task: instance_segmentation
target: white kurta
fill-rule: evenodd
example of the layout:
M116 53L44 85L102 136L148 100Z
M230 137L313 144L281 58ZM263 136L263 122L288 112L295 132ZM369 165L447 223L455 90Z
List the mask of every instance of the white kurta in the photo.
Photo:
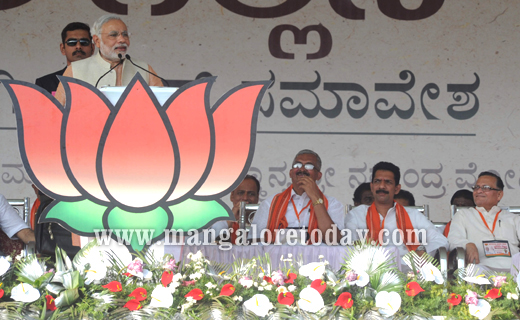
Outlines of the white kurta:
M520 216L512 213L507 210L502 210L498 217L494 232L495 238L483 222L478 212L479 210L484 217L490 229L493 229L493 225L496 215L502 208L495 206L488 212L482 207L459 210L455 215L452 221L448 238L450 246L450 250L460 247L465 248L467 243L474 243L479 251L480 264L493 268L506 269L510 269L512 261L511 257L486 257L484 247L482 241L493 240L508 240L512 256L520 251L518 247L520 243Z

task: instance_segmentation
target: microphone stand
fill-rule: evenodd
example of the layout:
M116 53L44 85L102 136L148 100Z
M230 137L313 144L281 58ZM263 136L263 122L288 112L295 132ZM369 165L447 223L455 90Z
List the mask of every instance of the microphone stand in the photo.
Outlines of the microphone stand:
M133 64L133 65L142 70L143 70L148 73L155 76L160 79L166 83L169 88L170 86L167 80L148 70L143 68L140 66L136 64L132 61L130 56L127 54L126 53L125 58L129 61Z

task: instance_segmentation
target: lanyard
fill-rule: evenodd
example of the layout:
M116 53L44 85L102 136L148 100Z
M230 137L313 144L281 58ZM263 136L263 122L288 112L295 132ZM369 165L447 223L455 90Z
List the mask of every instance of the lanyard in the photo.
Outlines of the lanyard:
M496 214L493 225L493 229L490 229L483 215L480 211L477 210L478 214L479 213L482 220L487 228L492 234L494 238L496 238L494 234L494 232L499 215L500 214L502 210L501 210Z
M298 221L300 221L300 214L306 209L310 206L311 202L311 200L309 200L308 204L298 212L298 211L295 204L294 200L291 197L291 200L295 213L297 217Z

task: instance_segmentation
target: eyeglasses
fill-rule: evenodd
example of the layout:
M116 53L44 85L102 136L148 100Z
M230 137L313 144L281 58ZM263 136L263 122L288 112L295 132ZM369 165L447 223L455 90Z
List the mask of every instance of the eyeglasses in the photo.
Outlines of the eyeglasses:
M316 167L311 163L306 163L305 165L299 162L295 163L294 163L292 167L295 169L299 169L303 167L307 170L312 170Z
M495 191L501 191L500 189L489 187L491 186L485 185L482 186L476 185L472 187L473 191L476 191L480 189L484 192Z
M128 39L130 35L131 34L127 31L121 31L123 32L116 31L112 31L108 33L105 33L103 34L107 34L108 37L112 39L117 39L120 35L124 37L122 38Z
M65 41L66 45L72 47L76 46L78 42L79 42L81 46L87 46L91 45L91 41L90 40L86 38L82 38L78 40L79 39L71 38Z

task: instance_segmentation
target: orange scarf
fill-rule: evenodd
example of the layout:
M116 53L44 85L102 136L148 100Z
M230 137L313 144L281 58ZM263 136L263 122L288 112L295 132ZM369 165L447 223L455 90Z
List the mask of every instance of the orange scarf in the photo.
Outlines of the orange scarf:
M401 235L401 238L404 239L404 243L409 251L415 251L419 245L406 245L406 243L417 243L417 237L415 232L410 233L411 238L409 239L409 232L403 232L403 230L413 230L414 228L412 224L409 216L404 207L398 203L395 203L396 217L397 227ZM379 235L382 228L379 214L376 207L374 202L368 209L366 219L366 223L369 230L368 237L374 241L379 242Z
M291 186L281 193L278 194L274 197L269 210L269 215L268 220L267 227L270 231L270 235L274 235L274 237L271 242L274 242L276 238L274 231L276 229L286 229L288 226L288 222L286 218L286 214L287 208L291 199L293 187ZM309 235L313 235L312 231L318 228L318 225L314 210L314 206L310 205L310 216L309 220L308 231ZM327 210L328 208L328 200L320 190L320 197L324 200L324 204ZM306 244L312 243L318 241L318 237L316 233L314 235L314 239L310 239ZM265 235L265 242L269 241L267 232Z

